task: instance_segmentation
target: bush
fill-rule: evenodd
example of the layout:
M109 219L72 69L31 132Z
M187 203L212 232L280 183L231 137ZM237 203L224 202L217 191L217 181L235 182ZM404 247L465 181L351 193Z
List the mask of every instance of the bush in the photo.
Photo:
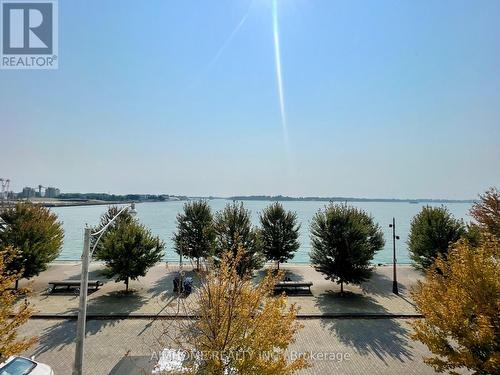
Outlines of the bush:
M0 363L10 356L18 354L26 350L37 341L37 337L18 339L18 328L27 322L34 311L28 302L16 305L17 300L25 296L28 290L12 290L11 285L21 277L22 271L10 272L10 264L15 261L21 254L10 246L5 249L0 251Z
M410 256L414 263L414 265L417 269L424 270L431 266L438 255L446 255L450 246L467 233L463 222L454 218L445 206L437 207L426 206L412 219L408 241Z
M184 212L177 215L177 231L173 236L174 247L177 253L197 260L197 269L199 269L199 259L203 257L208 257L213 251L215 239L215 233L213 227L213 219L210 207L206 201L195 201L184 204Z
M358 284L368 279L372 272L371 262L376 252L383 248L384 242L383 235L378 224L374 223L373 218L363 211L354 207L343 204L335 204L331 203L313 217L311 228L311 236L312 250L310 256L311 262L316 270L324 274L326 278L337 282L341 287L341 293L343 293L343 284L353 283Z
M500 322L498 314L500 310L500 244L494 236L484 235L480 245L476 247L471 246L466 240L461 240L452 247L447 257L439 256L434 264L429 268L424 281L419 283L412 293L417 309L426 319L414 321L413 326L415 330L413 337L426 345L434 356L424 360L438 372L448 371L465 367L479 375L500 373Z
M226 251L230 251L235 255L241 247L246 250L241 260L238 264L238 268L240 275L252 272L254 270L263 266L263 258L261 252L261 245L258 230L252 227L250 217L250 212L244 208L242 203L233 202L229 204L220 212L216 214L214 222L214 228L216 236L215 254L216 258L220 260L222 256Z
M277 262L278 270L280 262L285 262L293 257L300 246L298 241L300 225L297 222L297 217L296 213L285 211L283 207L280 203L276 202L267 207L260 216L262 248L264 254L267 260L273 261Z
M477 223L478 226L484 231L492 234L500 239L500 191L496 188L492 187L483 194L479 196L479 201L475 203L471 209L470 213Z
M30 203L18 203L16 206L5 211L2 216L7 226L6 230L0 232L0 248L4 249L10 246L19 252L19 256L9 266L11 271L16 272L22 278L29 278L36 276L47 268L47 264L51 262L57 258L63 245L64 233L62 225L58 220L57 215L51 212L48 208Z
M127 213L124 212L125 217L116 221L112 227L103 235L98 250L94 255L97 260L104 261L106 266L104 273L107 278L115 278L115 282L124 281L126 286L126 291L128 291L130 279L135 280L139 277L144 276L149 268L153 266L162 259L164 247L164 243L158 237L154 237L146 227L140 224ZM112 217L109 212L115 209L111 207L106 214L102 216L101 225Z
M222 254L218 268L211 267L201 280L201 284L194 296L194 304L195 314L200 317L189 325L178 330L184 333L186 347L202 354L204 359L193 373L206 374L274 374L291 375L309 366L307 360L300 356L294 359L287 358L287 350L294 341L297 331L303 327L296 319L297 309L294 304L287 308L286 295L273 296L274 285L281 279L282 275L271 271L259 282L255 284L248 274L242 276L236 271L240 268L238 264L245 256L246 252L241 249L236 254L229 252Z

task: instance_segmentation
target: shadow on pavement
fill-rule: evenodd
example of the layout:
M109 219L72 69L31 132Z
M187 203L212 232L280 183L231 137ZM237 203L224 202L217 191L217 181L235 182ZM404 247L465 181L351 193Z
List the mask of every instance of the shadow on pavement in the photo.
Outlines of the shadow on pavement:
M126 356L121 359L113 368L108 375L147 375L151 374L154 365L155 365L154 361L146 356Z
M365 319L355 318L347 319L323 318L321 324L335 334L341 343L354 348L360 354L364 356L372 354L387 364L385 358L390 357L403 361L412 358L411 347L409 340L409 332L398 320L390 318L376 319ZM331 292L320 295L317 299L316 306L324 313L338 312L369 313L383 313L388 311L383 306L379 304L372 298L365 295L354 293L345 293L343 297L338 293Z
M132 292L127 293L123 290L118 291L114 291L88 300L87 312L90 314L114 314L127 315L136 311L144 305L147 300L143 295Z
M76 333L76 319L74 320L62 320L58 325L52 325L44 330L40 336L38 345L34 352L35 356L48 351L56 349L61 349L64 347L75 343ZM88 300L87 314L95 313L93 307L99 306L99 309L103 310L107 313L118 313L127 315L135 311L142 306L144 302L144 298L138 295L131 294L125 295L119 295L119 293L111 293L114 295L104 295ZM95 320L87 321L86 328L86 333L87 337L96 334L107 327L116 325L121 320L115 319L103 319L101 320ZM68 311L69 314L77 314L79 309L73 308ZM116 301L114 305L111 301ZM119 305L118 309L115 305Z
M321 313L383 313L388 311L372 297L364 294L356 293L349 291L345 291L343 297L338 291L327 290L327 291L315 297L315 306L319 309Z
M323 319L322 324L330 329L338 338L340 342L351 347L363 356L374 355L386 364L386 357L397 359L402 362L413 358L409 341L409 331L394 319L379 319L375 320L369 319Z
M374 272L371 275L370 279L366 281L361 284L361 289L366 293L375 295L386 296L392 296L393 294L392 292L393 282L392 278L388 278L385 274ZM398 289L400 293L406 293L407 289L405 285L398 283Z

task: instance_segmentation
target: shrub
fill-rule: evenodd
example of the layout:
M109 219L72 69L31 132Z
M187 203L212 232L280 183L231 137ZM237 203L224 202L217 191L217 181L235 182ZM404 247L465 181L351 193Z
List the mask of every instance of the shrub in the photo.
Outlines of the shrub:
M374 223L373 218L362 210L345 204L335 204L331 203L313 217L311 228L311 236L312 250L310 256L311 262L316 270L324 274L327 279L337 282L341 287L341 293L343 293L343 284L353 283L358 284L368 279L372 272L371 262L376 252L383 248L384 244L383 235L378 224Z
M454 218L445 206L437 207L426 206L412 219L408 241L410 256L414 263L414 266L418 269L424 270L430 267L438 255L446 255L450 246L466 234L465 226L463 222Z

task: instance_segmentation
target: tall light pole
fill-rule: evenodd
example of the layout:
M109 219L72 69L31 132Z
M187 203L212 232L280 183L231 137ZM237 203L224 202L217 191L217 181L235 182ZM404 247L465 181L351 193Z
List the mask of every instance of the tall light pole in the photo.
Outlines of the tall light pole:
M398 291L397 277L396 266L397 262L396 253L396 240L400 240L400 237L395 234L396 232L396 228L395 219L393 216L392 224L389 224L389 227L391 227L393 232L393 286L392 291L397 295L399 294Z
M179 253L180 257L179 268L179 279L178 292L180 296L183 292L183 273L184 275L183 266L183 255L182 248L181 248Z
M84 245L82 259L81 280L80 284L79 307L77 324L75 357L73 371L73 375L83 375L84 346L86 321L87 301L88 274L90 257L104 233L113 222L124 212L130 208L130 212L133 216L136 214L134 202L130 206L126 206L119 211L102 229L94 233L91 232L91 228L86 227L84 231ZM91 237L97 237L91 253L90 246Z

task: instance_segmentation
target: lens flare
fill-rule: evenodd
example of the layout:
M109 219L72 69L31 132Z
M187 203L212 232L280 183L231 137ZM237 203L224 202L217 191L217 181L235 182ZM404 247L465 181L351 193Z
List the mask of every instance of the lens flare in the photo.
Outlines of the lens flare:
M274 44L275 60L276 76L280 109L281 122L284 142L290 171L292 168L291 152L289 138L287 123L287 119L286 115L284 94L282 74L281 53L280 45L279 28L278 10L277 5L277 0L273 0L273 30Z

